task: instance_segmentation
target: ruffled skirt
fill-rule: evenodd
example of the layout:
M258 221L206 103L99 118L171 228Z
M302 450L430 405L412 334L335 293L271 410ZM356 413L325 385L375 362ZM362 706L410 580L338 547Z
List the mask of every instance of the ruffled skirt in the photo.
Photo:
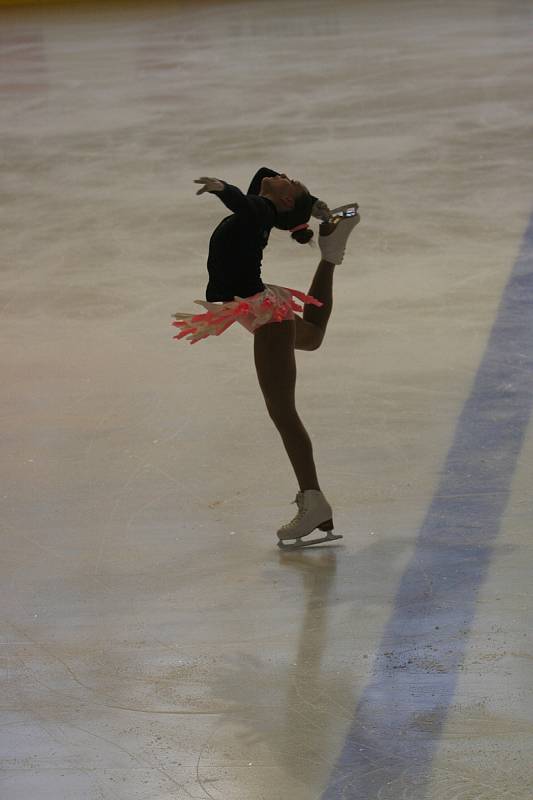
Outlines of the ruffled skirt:
M193 301L207 309L206 313L198 314L176 312L173 316L177 320L171 325L182 329L180 333L172 338L179 340L186 337L193 344L212 335L218 336L230 327L234 322L238 322L249 331L253 333L261 326L267 323L294 319L294 311L303 311L303 306L297 304L293 298L294 296L304 304L311 304L319 307L324 304L313 297L295 289L265 283L265 291L244 299L236 295L233 301L219 303L197 300Z

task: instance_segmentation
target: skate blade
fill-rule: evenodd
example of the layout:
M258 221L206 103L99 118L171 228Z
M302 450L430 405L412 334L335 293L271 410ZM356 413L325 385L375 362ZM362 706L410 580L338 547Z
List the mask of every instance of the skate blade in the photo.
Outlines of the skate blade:
M343 219L352 219L357 216L359 216L359 205L356 203L347 203L343 206L339 206L330 211L331 216L329 222L339 222ZM346 217L342 213L346 211L352 211L353 213Z
M311 540L297 539L293 544L287 544L282 540L278 541L278 547L283 550L295 550L335 540L342 539L342 535L330 533L329 531L326 536L316 539Z

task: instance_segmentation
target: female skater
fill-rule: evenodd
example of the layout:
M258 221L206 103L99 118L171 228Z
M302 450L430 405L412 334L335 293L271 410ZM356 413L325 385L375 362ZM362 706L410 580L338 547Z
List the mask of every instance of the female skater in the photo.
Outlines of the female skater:
M360 219L354 203L355 214L349 219L338 215L346 206L332 211L300 182L266 168L261 168L254 177L245 196L237 187L215 178L200 177L195 183L203 184L197 195L207 192L216 194L233 213L218 225L210 239L208 262L209 281L206 292L206 301L195 300L208 311L203 314L176 313L173 325L182 329L176 340L188 336L191 344L211 335L220 335L236 320L254 335L254 357L257 374L268 412L280 434L300 486L295 502L300 510L292 521L278 530L278 545L284 549L295 549L343 537L333 534L332 509L320 489L313 457L312 443L295 407L296 364L294 350L316 350L322 342L332 308L332 284L334 267L342 262L348 236ZM296 289L263 283L261 279L262 253L273 227L291 232L292 238L301 243L310 243L313 233L307 224L311 216L321 220L319 243L322 256L307 296ZM325 537L311 540L306 539L317 528L327 533ZM294 295L305 305L303 309L293 300ZM293 312L303 310L303 318Z

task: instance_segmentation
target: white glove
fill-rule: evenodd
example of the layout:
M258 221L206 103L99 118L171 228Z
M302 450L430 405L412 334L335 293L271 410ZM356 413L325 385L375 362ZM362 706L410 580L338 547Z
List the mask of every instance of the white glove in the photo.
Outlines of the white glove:
M312 209L311 214L314 218L319 219L325 222L329 221L331 214L330 210L326 203L318 199L315 202Z
M224 183L220 180L215 178L203 177L199 179L193 181L197 183L205 184L201 189L196 192L197 196L205 192L216 192L224 190Z

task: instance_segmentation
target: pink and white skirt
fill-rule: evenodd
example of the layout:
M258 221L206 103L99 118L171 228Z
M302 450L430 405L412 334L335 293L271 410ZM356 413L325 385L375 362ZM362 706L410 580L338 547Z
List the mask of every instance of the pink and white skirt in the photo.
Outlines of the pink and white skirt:
M253 334L262 325L272 322L279 322L289 319L294 319L294 311L303 311L303 306L297 304L293 298L294 296L304 304L310 304L320 307L324 304L313 297L295 289L265 283L265 291L246 298L235 296L233 301L219 303L197 300L193 301L207 309L206 313L198 314L176 312L173 316L177 320L171 324L181 329L180 333L172 338L179 340L185 337L189 339L191 344L213 335L218 336L230 327L234 322L238 322Z

